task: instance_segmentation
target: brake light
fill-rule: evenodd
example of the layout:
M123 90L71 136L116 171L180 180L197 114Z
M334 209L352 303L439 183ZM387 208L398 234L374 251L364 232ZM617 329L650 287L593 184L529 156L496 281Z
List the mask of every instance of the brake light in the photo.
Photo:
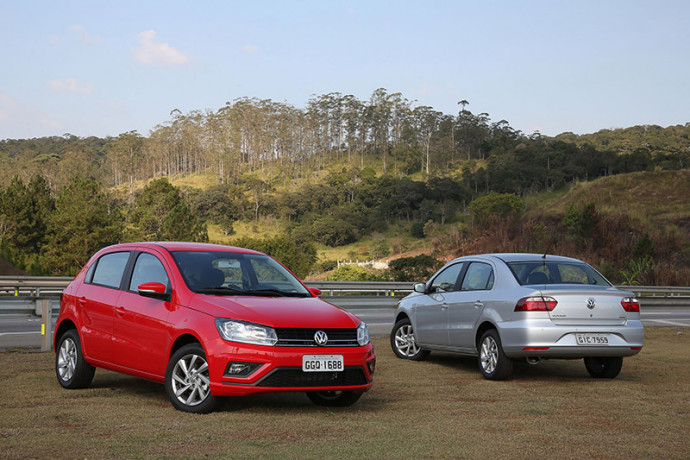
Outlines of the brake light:
M622 299L621 304L626 312L639 312L640 310L639 303L637 299L635 298L626 298Z
M555 298L550 297L546 297L536 296L534 297L529 297L521 298L517 303L514 311L552 311L556 307L558 303Z

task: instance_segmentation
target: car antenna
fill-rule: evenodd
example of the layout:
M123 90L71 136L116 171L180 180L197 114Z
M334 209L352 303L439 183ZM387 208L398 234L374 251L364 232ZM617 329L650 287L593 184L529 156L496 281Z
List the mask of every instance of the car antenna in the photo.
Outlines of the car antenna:
M553 240L552 240L547 247L547 248L543 255L542 254L542 259L544 259L545 260L547 255L553 244Z

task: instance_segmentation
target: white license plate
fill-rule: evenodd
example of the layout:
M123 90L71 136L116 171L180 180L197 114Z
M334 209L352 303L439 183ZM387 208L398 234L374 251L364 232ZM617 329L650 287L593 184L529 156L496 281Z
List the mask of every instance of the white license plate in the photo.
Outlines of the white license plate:
M609 339L607 334L583 333L576 333L576 341L578 345L595 345L604 346L609 345Z
M303 355L302 364L302 370L305 372L339 372L344 370L344 360L342 355Z

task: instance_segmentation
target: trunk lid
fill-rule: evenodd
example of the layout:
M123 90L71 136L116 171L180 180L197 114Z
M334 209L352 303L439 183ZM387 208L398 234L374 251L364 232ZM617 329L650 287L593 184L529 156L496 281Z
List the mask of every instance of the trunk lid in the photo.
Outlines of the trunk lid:
M541 292L543 296L553 297L559 304L548 314L552 322L557 325L610 326L618 326L626 324L629 316L621 304L622 298L633 297L632 293L611 287L560 285L550 285Z

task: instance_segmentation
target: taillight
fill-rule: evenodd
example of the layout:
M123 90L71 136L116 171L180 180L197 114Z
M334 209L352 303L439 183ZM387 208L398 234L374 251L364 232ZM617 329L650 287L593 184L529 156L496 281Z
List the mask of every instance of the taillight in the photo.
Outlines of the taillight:
M536 296L534 297L529 297L521 298L517 303L514 311L552 311L556 307L558 303L555 299L551 297L546 297Z
M640 311L639 307L639 303L637 299L635 298L626 298L622 299L621 304L626 312L638 312Z

